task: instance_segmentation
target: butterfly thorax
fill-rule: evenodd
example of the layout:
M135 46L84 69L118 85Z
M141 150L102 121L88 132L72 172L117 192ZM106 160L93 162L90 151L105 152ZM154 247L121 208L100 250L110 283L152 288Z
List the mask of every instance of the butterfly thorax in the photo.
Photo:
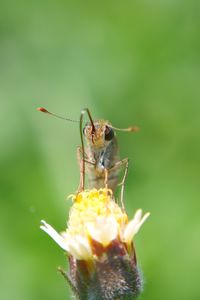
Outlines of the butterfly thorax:
M119 170L109 171L115 164L119 159L119 155L116 134L112 128L112 125L106 121L102 120L97 120L99 121L94 122L94 129L91 124L86 124L84 129L84 133L86 140L87 145L86 150L86 154L87 158L90 163L87 164L87 170L89 182L90 187L94 187L98 188L100 187L104 187L105 169L109 170L108 171L108 186L114 190L117 182Z

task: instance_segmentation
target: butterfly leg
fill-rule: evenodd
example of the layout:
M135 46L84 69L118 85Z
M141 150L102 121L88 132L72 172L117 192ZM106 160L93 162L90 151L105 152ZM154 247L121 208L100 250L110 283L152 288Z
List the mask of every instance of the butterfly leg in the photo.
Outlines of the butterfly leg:
M111 172L117 169L119 169L123 166L125 166L125 169L124 174L122 180L118 185L119 186L121 186L120 199L121 205L123 210L125 211L124 201L123 200L124 192L126 177L127 177L129 161L128 158L124 158L126 159L123 159L115 163L116 164L107 171L110 172Z
M123 202L124 193L125 183L127 177L128 171L129 162L128 158L124 158L126 159L121 160L122 164L120 164L125 166L125 169L123 177L121 183L119 183L119 186L121 186L120 200L121 202L122 208L125 212L124 200Z
M108 186L108 169L105 168L104 170L104 174L105 178L104 181L105 187L107 190Z
M78 193L84 190L85 180L85 167L84 162L82 149L81 147L77 147L77 159L79 164L80 172L80 177L79 184L77 192Z
M90 165L95 165L95 163L89 160L89 159L86 153L85 152L83 156L83 152L81 147L77 147L77 159L79 164L80 174L79 186L77 192L78 193L84 190L85 186L85 163L92 164Z

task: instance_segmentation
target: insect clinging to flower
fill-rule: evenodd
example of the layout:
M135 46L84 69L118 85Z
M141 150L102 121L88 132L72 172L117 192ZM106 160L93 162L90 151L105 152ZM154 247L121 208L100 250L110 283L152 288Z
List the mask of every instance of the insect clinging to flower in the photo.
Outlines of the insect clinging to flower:
M120 159L119 150L116 134L116 131L136 132L140 129L136 126L135 126L122 129L115 127L108 121L102 119L98 120L93 120L90 112L88 108L84 108L81 112L79 124L80 124L81 147L77 147L77 154L80 167L80 181L78 191L83 191L85 187L85 172L88 177L88 187L97 189L106 187L115 192L118 185L122 185L121 192L121 196L120 196L122 207L124 208L123 198L124 186L128 168L128 158ZM75 121L70 119L61 117L55 114L50 112L44 108L38 108L39 111L49 114L68 121ZM83 117L86 113L89 118L89 122L87 122L83 128ZM120 184L119 183L119 174L122 168L124 168L124 174ZM86 146L84 142L84 138L86 142Z
M81 147L78 147L78 159L80 167L80 181L78 191L73 195L69 196L73 203L69 213L69 217L67 223L67 228L59 234L53 227L42 219L40 228L50 236L67 254L69 265L69 273L60 268L59 270L69 284L73 293L77 300L131 300L136 298L140 293L142 289L142 278L138 268L134 240L137 233L150 214L148 212L143 215L141 209L138 209L132 219L129 219L124 206L123 194L125 181L127 175L128 165L128 158L120 160L116 134L116 130L132 132L137 131L138 127L131 127L124 129L114 128L110 122L103 120L93 120L89 110L86 108L81 111L80 120L74 122L79 122L80 127ZM121 206L117 203L114 193L119 183L119 174L123 165L125 170L121 184ZM39 108L39 110L62 119L67 119L56 115L43 108ZM83 118L87 113L89 120L83 127ZM85 190L85 174L87 175L89 188Z

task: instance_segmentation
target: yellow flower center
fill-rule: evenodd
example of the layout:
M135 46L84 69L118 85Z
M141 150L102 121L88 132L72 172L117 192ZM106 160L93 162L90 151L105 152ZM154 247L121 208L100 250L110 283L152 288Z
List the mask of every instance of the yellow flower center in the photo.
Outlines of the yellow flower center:
M107 217L111 216L115 218L120 228L122 228L126 225L128 221L128 217L126 213L122 211L118 204L114 200L113 195L111 190L105 188L97 190L95 189L90 190L86 190L76 195L71 196L74 202L74 203L70 211L68 223L68 228L66 232L72 235L87 235L87 231L85 225L87 223L95 223L98 216L99 217Z

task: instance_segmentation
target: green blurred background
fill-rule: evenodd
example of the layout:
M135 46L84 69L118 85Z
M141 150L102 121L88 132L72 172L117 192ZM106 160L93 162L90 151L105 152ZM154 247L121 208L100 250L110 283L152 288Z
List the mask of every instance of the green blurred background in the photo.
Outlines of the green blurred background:
M94 118L109 119L116 127L140 126L141 130L138 134L118 133L121 157L130 157L129 175L126 184L125 201L130 218L138 207L151 211L151 217L136 238L137 255L144 274L145 289L141 299L147 300L200 299L200 196L200 141L199 137L200 123L200 5L198 0L128 1L16 1L2 0L0 11L0 141L0 296L2 300L70 299L69 288L56 270L57 265L67 266L65 256L57 245L39 229L40 220L45 219L58 230L64 229L70 202L66 201L66 196L76 190L79 178L79 173L76 158L76 148L80 143L78 125L47 117L36 111L37 106L43 106L56 113L77 119L83 107L89 107Z

